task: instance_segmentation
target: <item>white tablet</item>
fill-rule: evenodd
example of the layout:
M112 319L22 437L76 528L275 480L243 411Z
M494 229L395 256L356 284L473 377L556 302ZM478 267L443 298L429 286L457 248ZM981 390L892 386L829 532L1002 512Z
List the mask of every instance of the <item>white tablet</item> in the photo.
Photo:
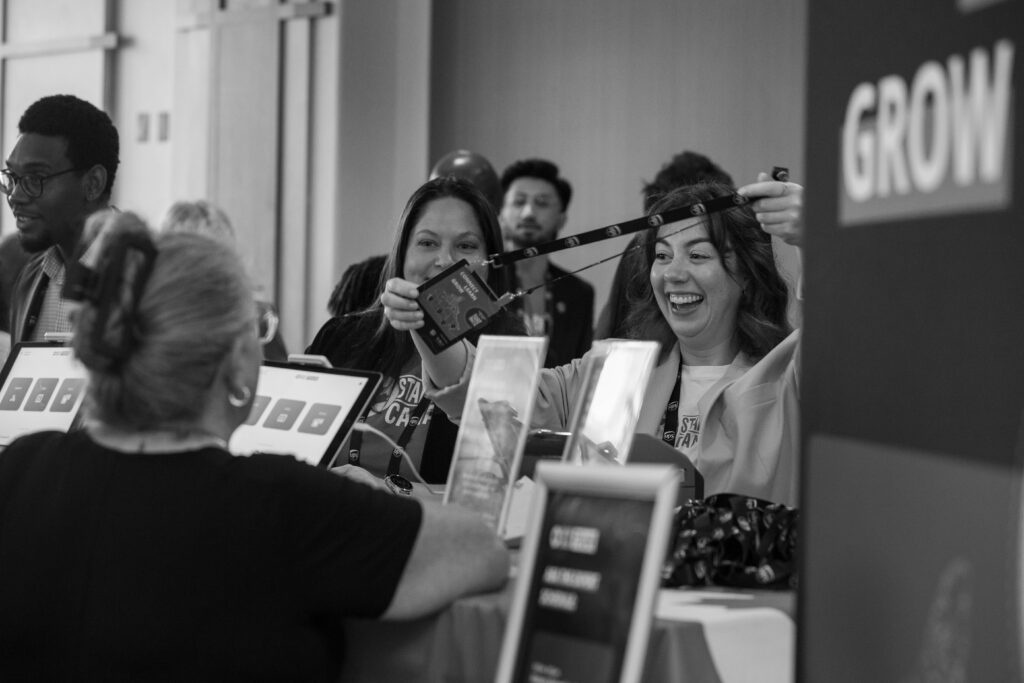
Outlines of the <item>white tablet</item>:
M381 373L263 361L251 412L246 422L235 431L229 443L229 451L239 455L247 455L256 452L287 454L315 466L330 467L339 449L357 420L362 416L376 392L381 379Z
M24 342L14 345L0 375L0 448L4 448L17 438L25 434L49 430L68 431L77 423L85 392L87 373L69 346L47 342Z

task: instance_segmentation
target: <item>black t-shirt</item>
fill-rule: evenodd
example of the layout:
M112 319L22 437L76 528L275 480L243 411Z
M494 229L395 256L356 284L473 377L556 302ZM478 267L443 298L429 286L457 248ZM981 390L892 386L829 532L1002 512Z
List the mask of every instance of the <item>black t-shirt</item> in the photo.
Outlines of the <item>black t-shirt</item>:
M123 454L97 445L84 433L47 432L21 438L0 454L0 680L151 681L336 681L342 657L341 619L348 616L378 617L390 603L421 525L420 505L278 455L235 456L216 448L169 454Z
M305 353L325 355L334 367L381 371L379 364L354 362L362 347L370 342L366 334L376 326L370 320L379 321L380 315L369 319L357 317L340 318L332 317L323 325ZM442 411L435 409L431 414L423 447L419 468L420 475L426 482L443 484L447 479L459 427L452 423ZM385 378L385 385L398 379L398 377ZM363 441L377 437L362 437Z

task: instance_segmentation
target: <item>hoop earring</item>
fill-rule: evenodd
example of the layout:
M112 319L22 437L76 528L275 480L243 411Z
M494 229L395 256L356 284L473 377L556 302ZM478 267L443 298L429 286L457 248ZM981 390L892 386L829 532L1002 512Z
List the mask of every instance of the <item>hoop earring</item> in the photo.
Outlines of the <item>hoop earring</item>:
M252 395L251 389L247 386L242 386L242 396L239 397L232 393L229 393L228 398L229 404L237 408L242 408L248 403Z

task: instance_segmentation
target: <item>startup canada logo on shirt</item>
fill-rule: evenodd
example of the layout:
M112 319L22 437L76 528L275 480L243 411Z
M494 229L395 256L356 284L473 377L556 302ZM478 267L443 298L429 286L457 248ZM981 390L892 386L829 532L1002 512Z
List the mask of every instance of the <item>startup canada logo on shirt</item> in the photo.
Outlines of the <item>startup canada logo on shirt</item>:
M370 411L371 415L381 415L386 425L402 428L409 424L412 415L423 396L425 391L421 378L411 374L405 374L398 377L397 381L387 382L379 394ZM421 418L421 424L426 424L429 419L429 413Z
M679 427L675 445L677 449L690 449L696 447L699 438L700 428L700 419L699 415L686 415L680 417Z

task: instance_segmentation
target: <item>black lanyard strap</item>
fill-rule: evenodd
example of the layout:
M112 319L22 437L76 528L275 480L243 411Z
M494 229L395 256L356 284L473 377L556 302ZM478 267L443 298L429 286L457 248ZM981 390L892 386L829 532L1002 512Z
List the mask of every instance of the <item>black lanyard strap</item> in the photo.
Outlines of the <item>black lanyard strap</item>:
M618 237L657 227L689 218L713 213L748 204L750 200L742 195L734 193L703 202L698 202L660 213L641 217L601 228L595 229L542 244L509 252L491 254L485 263L497 267L501 267L517 261Z
M417 405L412 414L408 423L403 430L396 442L397 447L392 450L387 469L387 475L399 474L402 458L402 454L405 448L410 441L414 432L426 410L432 404L428 398L423 397Z
M664 417L664 423L662 439L667 443L674 448L676 441L676 434L678 427L678 422L679 404L681 396L681 387L683 364L680 358L679 372L667 405Z
M20 341L30 341L38 323L41 312L50 281L50 277L44 272L40 272L25 318Z
M416 429L424 415L432 405L431 401L424 396L415 407L407 424L399 436L389 458L386 475L399 474L403 452L410 441ZM350 437L350 444L348 460L349 464L356 465L360 463L362 440L362 432L354 430Z

